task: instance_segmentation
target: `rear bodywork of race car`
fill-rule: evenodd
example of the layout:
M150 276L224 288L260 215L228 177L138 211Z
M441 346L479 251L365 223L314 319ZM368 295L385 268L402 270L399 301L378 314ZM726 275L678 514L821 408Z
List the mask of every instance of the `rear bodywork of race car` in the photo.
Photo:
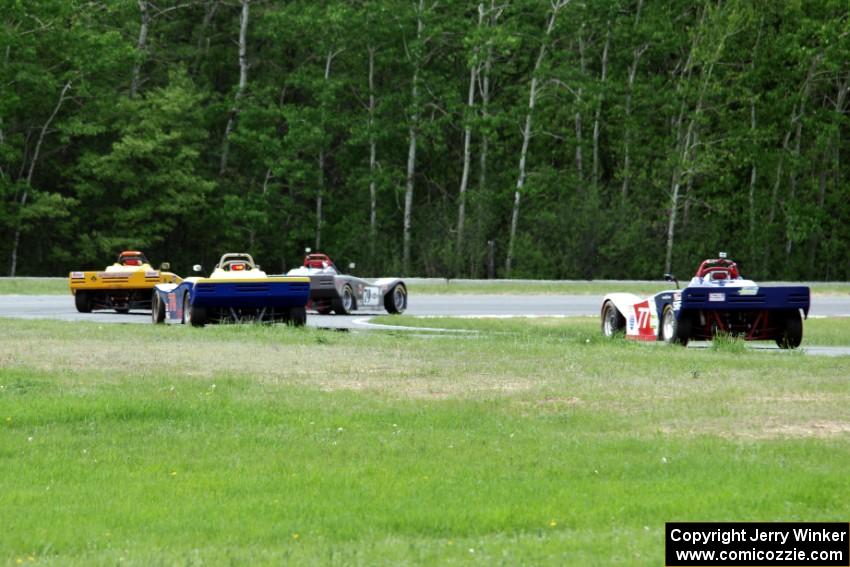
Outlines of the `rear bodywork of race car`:
M308 253L302 266L289 271L286 275L310 277L310 307L320 314L336 313L346 315L356 311L373 311L383 309L392 314L402 313L407 307L407 289L405 284L400 278L384 278L373 280L366 280L349 275L341 274L327 255L318 253Z
M721 254L721 258L704 261L685 289L668 290L647 298L625 293L613 293L604 297L601 313L602 334L610 337L624 332L627 339L649 341L661 340L686 346L690 340L711 340L720 334L743 338L748 341L773 340L782 348L795 348L801 344L803 333L803 319L807 317L810 306L810 288L803 286L760 287L752 281L741 278L736 264Z
M120 253L115 263L102 271L77 271L69 273L69 288L74 297L77 310L86 313L96 310L114 310L120 313L125 313L133 309L147 310L151 309L154 286L161 283L180 283L181 277L167 271L169 264L163 264L160 270L154 270L143 253L138 251L125 251Z
M208 323L257 321L262 322L283 322L301 326L306 322L306 304L309 298L310 280L306 277L269 276L258 267L248 253L225 253L209 277L190 277L177 284L162 284L156 286L152 314L153 323L187 324L202 326ZM196 266L196 271L200 271L200 266Z

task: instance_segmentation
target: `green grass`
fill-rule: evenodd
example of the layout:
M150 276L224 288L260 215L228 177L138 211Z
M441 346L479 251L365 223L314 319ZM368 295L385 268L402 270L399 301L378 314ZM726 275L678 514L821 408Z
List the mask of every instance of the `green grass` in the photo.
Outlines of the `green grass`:
M499 318L432 317L422 317L403 315L373 317L372 322L387 325L473 331L488 334L510 334L527 336L530 340L534 338L560 338L564 340L579 341L583 340L597 342L606 340L600 335L600 323L598 317L536 318L515 317ZM802 346L850 346L850 318L843 317L833 318L812 318L804 321L804 338ZM716 346L733 350L744 347L744 342L732 337L722 337Z
M718 349L680 349L600 340L596 320L460 321L489 332L458 336L422 336L405 333L351 333L261 326L179 327L0 320L0 501L4 522L0 561L62 565L236 564L361 565L438 564L661 564L665 520L844 521L850 513L849 359Z
M670 288L671 284L662 281L641 283L614 283L602 281L544 282L502 282L484 283L473 281L451 280L447 283L441 280L430 283L414 283L409 285L411 294L465 295L469 294L496 295L519 294L542 294L546 295L561 294L586 295L602 295L612 292L628 292L640 295L651 295Z
M602 295L613 292L627 292L642 296L648 296L671 288L671 284L663 281L653 282L572 281L568 282L502 282L484 283L476 281L451 280L447 283L438 280L432 283L415 283L409 285L411 294L472 294L495 295L518 294L548 294ZM810 283L812 294L818 296L845 296L850 294L850 282L844 283L840 282L820 283Z
M0 278L0 295L70 295L68 279L54 279L32 278L20 277L22 278Z

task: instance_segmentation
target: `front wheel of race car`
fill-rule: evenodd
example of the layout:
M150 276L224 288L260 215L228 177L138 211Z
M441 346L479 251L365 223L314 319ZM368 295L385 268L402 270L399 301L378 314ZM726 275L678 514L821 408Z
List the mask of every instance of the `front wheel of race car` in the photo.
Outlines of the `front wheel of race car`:
M165 319L165 307L159 297L158 293L154 291L152 296L151 305L151 314L152 322L155 324L163 323Z
M793 349L799 347L802 341L803 331L803 325L802 318L799 311L792 311L786 315L781 336L776 339L777 345L783 349Z
M678 344L683 346L687 345L689 338L689 322L684 315L677 320L676 315L671 305L666 305L663 311L661 326L661 337L667 344Z
M89 293L85 291L77 291L75 295L75 306L78 312L85 313L90 313L92 309L92 304L91 297Z
M355 297L352 289L350 285L346 284L343 288L339 298L334 301L334 310L337 315L349 315L356 307Z
M407 292L406 288L403 284L398 283L384 296L384 306L388 313L393 314L399 314L404 312L407 306Z
M608 338L613 338L614 336L623 334L625 330L625 319L616 307L611 301L606 301L603 306L601 318L601 330L603 335Z

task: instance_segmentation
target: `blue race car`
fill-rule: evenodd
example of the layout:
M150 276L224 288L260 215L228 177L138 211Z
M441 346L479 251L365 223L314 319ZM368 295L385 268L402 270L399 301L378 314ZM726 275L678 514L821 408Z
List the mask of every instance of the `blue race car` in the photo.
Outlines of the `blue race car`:
M602 334L609 337L624 333L627 339L646 341L661 340L686 346L690 340L711 340L720 333L740 337L747 341L772 340L781 348L796 348L801 344L803 333L803 319L807 317L810 306L810 289L805 286L788 286L760 287L754 282L741 277L735 262L727 259L722 251L719 258L704 260L695 275L684 289L679 290L677 281L670 275L665 276L668 281L676 281L677 289L662 292L648 298L642 298L629 293L615 293L606 295L603 301L601 313Z
M251 255L243 253L229 253L223 255L209 277L190 277L177 284L158 284L154 289L152 311L153 323L187 324L202 326L208 323L257 321L262 322L283 322L299 326L306 324L306 307L310 293L310 279L306 277L269 276L256 265ZM196 265L193 271L200 272L201 266Z

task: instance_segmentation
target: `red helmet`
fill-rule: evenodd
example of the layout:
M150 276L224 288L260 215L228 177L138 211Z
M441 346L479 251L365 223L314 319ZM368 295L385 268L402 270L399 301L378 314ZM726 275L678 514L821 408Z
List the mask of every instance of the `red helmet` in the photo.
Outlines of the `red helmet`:
M327 255L319 253L314 253L306 255L303 266L311 268L322 269L328 266L332 265L332 261Z
M735 262L724 257L717 259L708 259L703 261L700 265L696 273L696 277L700 278L704 278L711 275L711 278L716 280L723 279L736 279L740 277L737 265Z
M140 266L143 264L148 263L147 259L141 251L131 251L124 251L120 253L116 263L128 266Z

